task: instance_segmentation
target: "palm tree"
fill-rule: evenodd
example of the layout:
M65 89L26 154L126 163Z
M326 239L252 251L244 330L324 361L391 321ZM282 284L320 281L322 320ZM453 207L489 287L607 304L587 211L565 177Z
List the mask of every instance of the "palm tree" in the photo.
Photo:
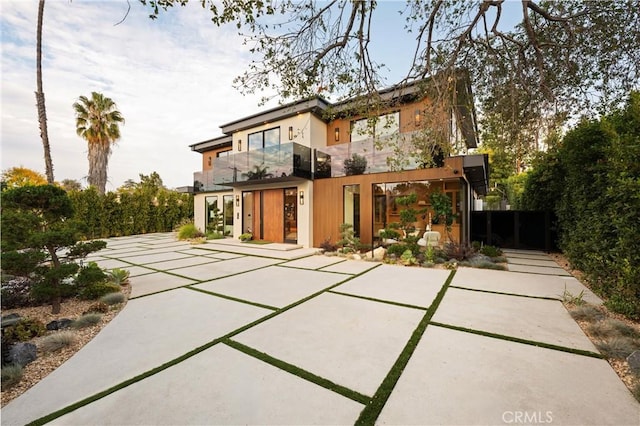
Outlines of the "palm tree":
M35 92L37 104L37 108L42 141L44 150L44 155L47 181L50 185L54 183L53 166L48 135L47 124L45 101L42 84L42 69L41 64L42 29L45 0L40 0L38 11L37 34L37 91Z
M117 109L114 101L100 93L92 92L90 99L84 96L79 96L79 101L73 104L76 115L76 133L88 142L88 157L89 163L88 184L96 187L100 194L104 194L107 178L108 159L111 153L111 147L120 137L120 123L124 124L124 119Z

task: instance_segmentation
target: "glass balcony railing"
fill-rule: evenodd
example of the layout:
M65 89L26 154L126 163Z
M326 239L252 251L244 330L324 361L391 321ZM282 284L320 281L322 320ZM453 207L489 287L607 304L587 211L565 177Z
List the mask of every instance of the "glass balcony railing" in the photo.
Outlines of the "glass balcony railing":
M311 148L295 143L287 143L267 148L238 153L224 157L215 158L212 163L212 171L194 172L194 187L196 191L211 191L227 189L237 183L292 177L311 179Z
M377 144L373 138L360 141L325 147L315 151L315 168L314 178L322 178L337 177L349 175L376 173L392 171L392 159L401 159L403 170L419 169L419 163L408 155L411 134L389 135L384 138L378 138Z

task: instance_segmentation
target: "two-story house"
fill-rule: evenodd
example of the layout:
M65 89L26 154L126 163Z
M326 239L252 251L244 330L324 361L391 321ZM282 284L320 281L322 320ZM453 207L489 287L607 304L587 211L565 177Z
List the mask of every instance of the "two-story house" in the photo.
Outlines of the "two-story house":
M318 96L247 116L221 126L223 136L191 145L192 150L202 154L202 170L194 175L195 205L195 225L203 231L216 219L228 236L237 238L244 233L252 233L254 239L297 244L306 247L319 247L326 239L334 243L340 239L339 227L343 223L350 223L363 244L375 243L381 230L400 220L400 209L395 201L397 197L413 193L417 195L415 206L421 213L415 225L417 235L436 219L431 207L429 195L436 190L449 195L456 218L448 235L457 242L468 242L470 237L470 212L478 195L485 195L488 187L488 161L486 155L466 155L467 149L477 147L477 131L469 84L458 84L449 106L434 109L429 97L423 89L424 81L407 86L391 88L377 93L385 106L376 112L357 113L355 100L333 104ZM446 138L452 153L440 153L434 164L424 164L416 154L413 138L432 138ZM439 134L435 134L427 127L433 125L434 111L438 111Z

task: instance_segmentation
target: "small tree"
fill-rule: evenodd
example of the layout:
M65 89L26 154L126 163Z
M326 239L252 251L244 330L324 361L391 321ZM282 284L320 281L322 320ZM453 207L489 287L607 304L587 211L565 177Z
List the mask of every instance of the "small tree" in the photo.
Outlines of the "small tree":
M396 204L404 207L399 213L399 215L401 226L405 233L405 235L409 235L409 232L411 232L415 222L417 222L419 215L423 215L426 211L426 208L421 209L416 209L412 207L417 201L418 198L416 192L408 195L404 196L397 197L395 200Z
M443 223L451 241L451 231L453 222L455 218L452 208L452 202L449 196L439 190L430 194L430 201L435 215L433 219L434 223Z
M351 158L346 159L344 162L344 172L347 176L356 175L360 175L365 173L367 166L367 161L365 157L358 154L354 153Z
M40 294L52 303L52 314L60 313L60 304L63 293L62 281L76 273L79 266L73 261L85 257L90 253L104 248L107 244L102 241L83 243L77 241L77 228L71 219L73 215L72 203L63 189L52 185L28 186L7 190L2 193L2 234L1 238L2 258L2 270L17 275L35 277ZM61 258L60 250L67 250L66 258Z

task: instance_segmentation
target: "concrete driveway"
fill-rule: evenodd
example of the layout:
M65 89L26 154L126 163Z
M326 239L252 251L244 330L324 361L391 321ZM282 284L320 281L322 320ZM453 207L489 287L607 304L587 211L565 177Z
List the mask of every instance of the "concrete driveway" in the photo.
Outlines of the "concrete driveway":
M104 424L176 425L189 424L524 424L637 425L640 421L640 406L599 353L558 300L566 289L577 295L583 290L592 303L600 300L541 253L508 252L509 262L519 273L462 268L456 272L393 266L314 255L314 251L282 245L249 245L227 240L198 245L175 241L170 233L108 239L108 247L91 258L103 267L130 269L133 295L124 310L76 355L26 393L2 409L2 425L22 425L30 422L73 425Z

